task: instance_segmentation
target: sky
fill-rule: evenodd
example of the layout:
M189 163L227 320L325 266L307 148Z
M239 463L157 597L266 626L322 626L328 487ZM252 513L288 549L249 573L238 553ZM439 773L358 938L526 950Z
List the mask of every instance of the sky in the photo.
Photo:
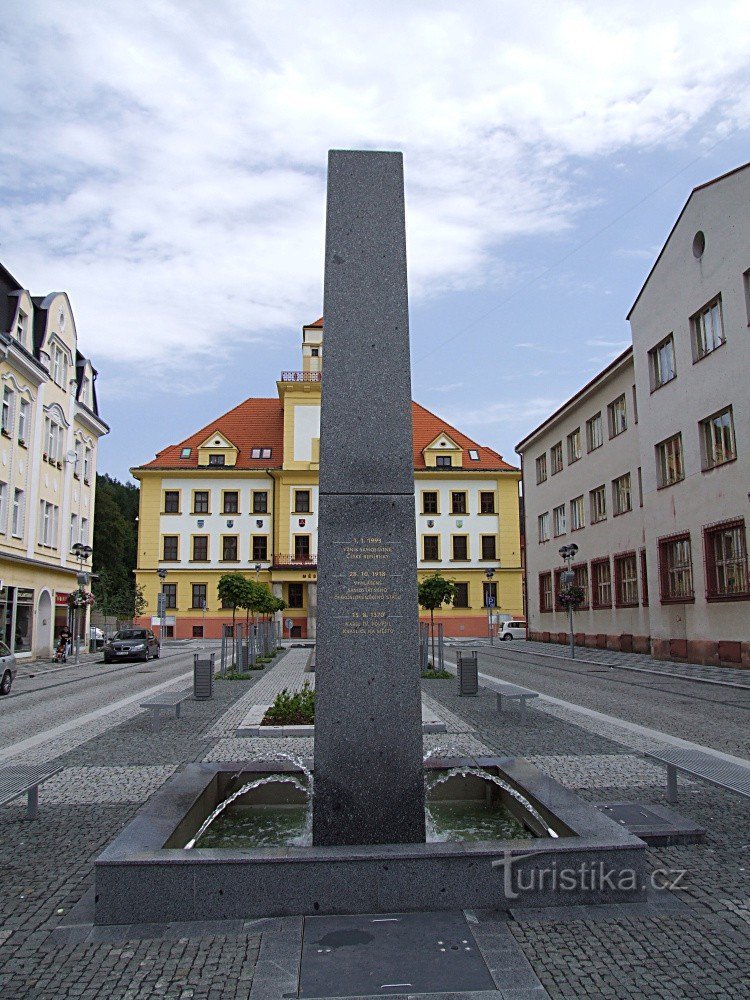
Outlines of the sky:
M750 160L750 5L744 0L629 2L380 0L376 3L227 0L150 0L149 4L78 0L5 0L0 52L0 260L31 293L69 292L83 352L95 362L100 411L112 432L100 442L99 470L125 480L130 470L250 396L274 397L280 371L300 368L301 327L322 313L326 159L330 148L402 149L405 160L413 396L416 400L516 464L515 444L629 344L626 315L692 188Z

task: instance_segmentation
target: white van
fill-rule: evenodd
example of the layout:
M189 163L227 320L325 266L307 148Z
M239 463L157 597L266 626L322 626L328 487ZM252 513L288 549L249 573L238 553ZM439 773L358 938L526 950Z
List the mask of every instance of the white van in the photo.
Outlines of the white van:
M526 639L526 630L527 626L525 621L519 620L503 621L499 635L500 640Z

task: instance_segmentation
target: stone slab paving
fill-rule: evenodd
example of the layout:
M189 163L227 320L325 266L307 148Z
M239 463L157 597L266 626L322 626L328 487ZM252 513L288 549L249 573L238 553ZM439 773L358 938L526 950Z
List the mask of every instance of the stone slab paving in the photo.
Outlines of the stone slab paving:
M576 789L585 788L606 788L611 787L630 788L656 786L664 782L664 768L656 765L639 756L628 754L583 754L579 755L527 755L526 759L550 776L565 786Z
M39 787L39 804L49 805L53 804L80 805L98 803L142 803L176 771L176 765L156 766L139 766L125 767L68 767ZM25 807L25 801L17 800L12 804Z

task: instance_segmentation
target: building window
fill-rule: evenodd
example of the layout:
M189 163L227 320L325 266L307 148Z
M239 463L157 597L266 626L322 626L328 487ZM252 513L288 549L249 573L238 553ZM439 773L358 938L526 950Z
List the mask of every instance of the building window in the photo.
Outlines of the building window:
M581 442L581 433L580 428L577 428L567 436L568 459L569 465L577 461L582 457Z
M164 495L164 513L179 513L180 509L180 491L167 490Z
M496 536L492 535L481 535L481 560L496 560Z
M562 442L559 442L550 449L550 458L551 474L554 475L563 470L563 455Z
M209 491L194 491L194 502L193 513L198 514L205 514L209 513Z
M208 536L204 535L198 535L193 537L192 541L193 545L192 550L192 561L208 561Z
M436 456L436 467L452 467L452 456L448 455L440 455L440 454Z
M238 536L222 536L222 561L238 561Z
M649 352L650 387L653 392L676 377L676 370L674 346L674 338L672 333Z
M468 536L462 535L458 535L452 537L452 557L454 561L465 561L469 559L468 548Z
M591 565L592 583L592 609L612 608L612 586L610 560L606 558L592 561Z
M591 524L606 520L607 515L606 510L606 487L603 485L589 492L590 500Z
M304 586L302 583L288 583L288 607L299 609L303 608Z
M630 473L627 473L612 481L613 499L613 514L616 516L632 510L631 478Z
M703 465L703 471L707 470L735 459L736 455L732 407L730 406L700 422Z
M86 518L81 518L81 540L82 544L86 545L90 544L89 535L89 520Z
M15 537L22 537L24 532L24 492L19 489L14 489L13 502L11 521L11 534Z
M465 491L451 492L451 514L456 515L467 514L467 496Z
M255 562L264 562L268 560L268 540L267 536L253 536L252 541L252 560Z
M690 319L693 336L693 351L694 361L698 361L726 342L723 327L721 296L717 296Z
M473 461L479 461L480 459L479 452L475 449L468 449L469 458Z
M237 514L239 511L239 495L238 491L225 491L223 494L223 514Z
M92 452L90 448L84 448L84 460L83 477L86 484L90 482L92 459ZM62 431L61 436L62 438Z
M190 457L192 452L192 447L184 447L181 449L180 458L185 459Z
M46 501L40 501L40 510L39 543L43 546L53 548L57 547L59 509L60 508ZM19 512L22 499L21 491L16 490L16 497L21 494L19 501ZM19 526L19 531L13 530L14 535L21 533L22 527ZM15 512L15 500L14 502L14 514Z
M469 608L469 584L465 582L454 583L455 593L453 604L454 608Z
M26 341L26 334L28 317L19 308L16 326L15 335L17 340L25 347L27 346Z
M659 488L664 488L684 479L681 433L678 433L655 446L657 473L657 484Z
M487 608L497 608L497 583L490 581L483 581L483 606Z
M548 541L550 537L550 517L549 512L545 512L538 516L538 539L540 543Z
M626 398L624 393L608 405L609 437L613 438L626 431L627 426Z
M310 535L294 535L294 556L296 561L306 562L310 560Z
M27 443L28 429L29 401L22 399L20 402L19 411L18 434L18 443L25 446Z
M572 569L574 574L573 583L573 587L578 587L582 590L584 595L583 600L580 606L581 609L587 609L589 605L588 576L588 568L587 563L579 566L573 566Z
M162 586L162 591L165 596L165 607L168 609L177 609L177 584L173 583L164 583Z
M561 504L553 509L553 532L555 537L558 537L566 533L567 528L566 523L566 512L565 505Z
M176 561L178 558L178 535L165 535L163 538L163 561Z
M209 453L209 466L225 466L225 455L218 453Z
M602 446L603 442L603 428L601 411L586 421L587 450L590 452Z
M554 571L554 589L553 593L554 607L554 611L561 611L566 610L560 600L560 596L563 590L562 576L565 571L564 569L558 569Z
M439 536L428 535L423 537L423 561L439 561Z
M689 533L660 539L658 543L659 563L662 603L694 601L691 544Z
M536 481L538 485L547 480L547 458L546 453L536 458Z
M192 638L204 638L204 630L203 626L192 625Z
M57 345L53 345L51 355L51 372L54 382L66 392L68 360L66 353Z
M638 413L637 396L636 387L634 383L632 386L632 395L633 417L634 424L637 425L638 423Z
M584 497L582 495L573 499L570 504L571 510L571 531L579 530L585 527L584 502Z
M253 513L262 513L264 514L268 512L268 495L267 491L253 491Z
M646 549L644 547L640 552L641 589L642 603L643 606L648 606L649 602L647 566Z
M619 608L628 607L634 607L638 605L637 561L635 552L631 552L613 556L615 575L615 606Z
M70 533L70 543L69 547L71 551L74 545L80 541L80 535L79 518L77 514L71 514Z
M540 612L551 612L553 609L552 586L552 574L549 572L539 573L539 604Z
M706 565L706 592L708 600L745 598L749 596L746 538L744 518L704 527L704 545Z
M422 493L422 514L435 514L439 513L438 506L438 493L433 491L426 491Z
M191 602L191 609L205 609L207 602L207 584L197 584L193 583L191 586L192 595Z
M747 325L750 326L750 268L744 272L743 277L745 299L747 319Z
M495 505L495 492L483 491L480 494L480 514L495 514L496 510Z
M0 482L0 532L5 534L7 529L6 525L8 492L8 484L4 482Z
M310 490L295 490L295 502L294 509L296 513L307 513L311 511L310 500Z
M266 459L271 458L273 448L265 446L263 447L256 447L251 449L251 459Z
M3 389L2 402L2 408L0 422L0 430L4 436L11 437L12 417L12 407L13 393L6 385Z

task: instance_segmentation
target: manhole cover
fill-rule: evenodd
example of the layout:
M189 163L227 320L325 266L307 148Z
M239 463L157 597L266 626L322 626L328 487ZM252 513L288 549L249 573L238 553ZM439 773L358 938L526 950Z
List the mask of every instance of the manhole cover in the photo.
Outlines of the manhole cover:
M310 917L305 919L299 997L323 998L444 992L461 993L495 989L492 978L462 913L440 913Z
M695 824L692 820L686 819L672 809L658 805L634 803L595 803L596 808L632 833L651 845L662 845L699 843L705 841L705 830Z

